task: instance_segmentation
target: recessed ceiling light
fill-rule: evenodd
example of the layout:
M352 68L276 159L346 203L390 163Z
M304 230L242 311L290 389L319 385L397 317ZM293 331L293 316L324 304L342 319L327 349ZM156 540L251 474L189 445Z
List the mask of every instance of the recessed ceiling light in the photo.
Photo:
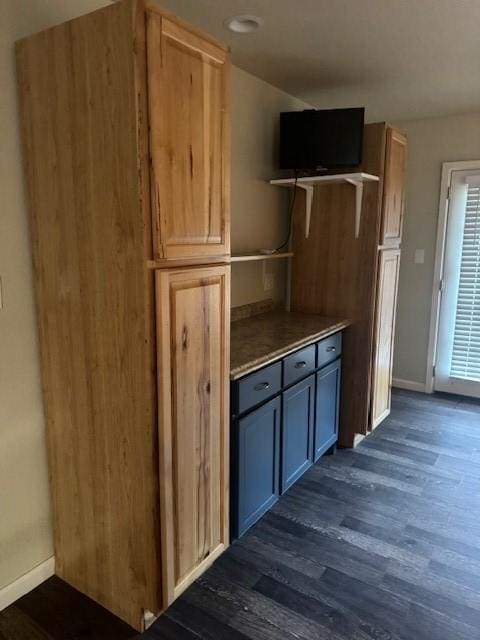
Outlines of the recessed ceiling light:
M252 15L248 15L239 15L229 18L224 21L224 26L233 32L238 33L250 33L260 28L263 24L263 19L259 17Z

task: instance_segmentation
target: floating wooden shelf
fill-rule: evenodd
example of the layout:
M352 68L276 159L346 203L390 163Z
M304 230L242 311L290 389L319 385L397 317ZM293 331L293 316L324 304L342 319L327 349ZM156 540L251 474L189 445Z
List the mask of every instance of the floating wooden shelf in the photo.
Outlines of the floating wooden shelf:
M362 203L363 191L363 184L366 182L374 182L379 180L378 176L362 172L352 173L326 175L297 178L299 179L292 178L271 180L269 184L291 188L296 186L305 190L306 194L305 219L305 237L308 238L309 234L312 203L313 199L314 187L323 184L331 184L345 182L353 185L356 190L355 232L355 239L359 236Z
M279 253L265 254L257 253L237 255L231 255L231 262L237 262L254 261L265 260L278 259L292 257L295 255L291 252L282 252L284 253L277 252Z

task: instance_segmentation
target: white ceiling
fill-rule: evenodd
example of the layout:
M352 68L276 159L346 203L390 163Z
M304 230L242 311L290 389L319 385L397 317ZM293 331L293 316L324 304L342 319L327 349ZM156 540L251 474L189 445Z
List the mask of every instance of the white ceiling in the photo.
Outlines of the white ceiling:
M247 71L320 108L352 106L367 106L367 121L388 119L394 121L475 111L480 111L480 0L159 0L161 5L208 31L231 46L233 63ZM224 19L240 13L254 14L264 18L265 24L260 31L249 35L231 33L222 26Z

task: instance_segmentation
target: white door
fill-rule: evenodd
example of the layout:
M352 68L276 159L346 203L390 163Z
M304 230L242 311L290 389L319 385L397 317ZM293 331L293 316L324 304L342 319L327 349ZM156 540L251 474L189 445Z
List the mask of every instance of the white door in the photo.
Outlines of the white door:
M480 397L480 164L478 170L452 171L451 176L448 207L442 285L435 368L435 390L469 396Z

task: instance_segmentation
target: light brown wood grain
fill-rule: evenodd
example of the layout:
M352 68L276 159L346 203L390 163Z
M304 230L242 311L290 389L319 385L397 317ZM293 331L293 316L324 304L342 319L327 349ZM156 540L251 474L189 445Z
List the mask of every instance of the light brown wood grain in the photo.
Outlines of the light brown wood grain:
M349 185L331 185L315 187L309 239L305 239L303 222L304 194L299 192L297 196L293 227L292 248L292 271L291 306L293 311L310 312L332 317L349 317L353 324L345 330L343 343L342 394L340 417L339 442L341 446L353 446L356 434L367 434L370 427L372 387L377 319L377 290L378 248L381 242L381 229L384 193L389 193L384 181L387 158L387 134L390 128L385 122L366 125L364 133L362 170L379 176L379 183L365 183L364 188L359 238L354 238L354 189Z
M377 267L377 249L380 225L379 182L364 184L362 214L359 238L354 237L355 192L351 185L344 184L315 187L309 239L304 238L302 209L303 195L297 194L298 201L295 213L292 249L294 253L292 269L292 310L316 313L330 317L348 317L353 324L344 331L342 379L342 400L340 416L339 443L343 446L353 446L355 433L367 433L370 402L370 383L375 301L375 282ZM364 135L363 170L381 176L384 158L385 124L366 125Z
M209 33L195 25L181 18L171 11L163 7L155 0L137 0L146 12L151 12L156 13L174 23L180 27L182 31L186 30L191 33L194 38L201 41L200 46L202 50L206 47L212 46L211 52L216 52L218 53L212 53L212 57L221 56L224 54L218 52L224 52L228 50L226 44Z
M149 228L138 167L145 163L145 147L139 143L138 113L145 110L137 96L139 67L134 52L136 3L123 1L21 41L17 46L19 87L31 225L44 400L48 436L57 574L140 630L143 610L159 611L162 606L160 578L158 460L154 378L155 366L152 327L152 274L144 266L151 254Z
M372 392L372 411L371 424L374 429L390 412L392 366L395 326L396 308L400 255L400 249L380 250L379 262L378 287L376 311L377 315Z
M150 160L148 96L148 76L146 47L145 6L144 0L119 0L127 3L131 2L134 20L134 45L133 49L135 70L134 79L137 104L137 146L139 190L142 208L142 216L144 227L145 246L147 253L147 260L153 260L153 225L150 195L151 191L150 176Z
M148 9L147 14L147 46L150 124L151 188L155 259L197 258L230 254L229 122L228 103L229 54L225 47L205 39L194 30L154 9Z
M163 566L163 588L168 605L209 566L228 545L229 491L229 451L228 378L229 367L230 269L227 265L214 267L156 272L158 353L160 477Z
M229 262L229 211L228 52L225 47L168 13L149 5L148 21L143 0L123 1L20 42L17 49L26 171L30 202L33 252L54 517L56 573L140 630L145 609L157 614L209 565L228 544L228 348L229 276L228 267L196 268L196 263ZM178 321L196 335L197 347L182 361L172 338L181 326L173 324L165 343L156 344L154 278L174 284L189 278L196 285L179 294ZM177 365L178 377L169 379L175 390L173 439L177 474L165 485L164 449L159 449L157 397L156 350ZM155 143L173 146L180 155L168 158L161 185L150 171L153 153L149 132L159 121L163 128ZM181 236L180 251L171 250L158 228L157 199L168 199L176 205L163 221L171 239ZM201 117L182 130L173 102L189 95L192 115L202 96ZM190 144L196 171L176 174L176 160ZM156 99L156 79L174 81L171 102ZM211 392L196 386L196 358L201 357ZM186 266L194 268L155 276L151 269ZM197 440L190 440L191 418L196 417ZM171 539L168 519L175 514L175 536ZM191 208L177 217L186 197ZM173 372L160 370L158 380L166 380Z
M403 217L406 163L407 149L407 140L404 134L390 125L387 129L385 161L385 172L383 189L382 214L382 224L381 245L399 246L401 241Z
M353 324L345 330L342 354L342 399L339 436L342 446L352 446L354 432L366 432L368 422L371 339L370 328L373 322L374 292L373 280L376 269L376 246L375 235L378 224L375 202L378 187L373 183L364 187L362 222L358 240L354 234L354 224L355 194L352 185L329 185L315 188L309 239L304 237L301 197L294 221L291 307L293 311L315 313L329 317L349 317Z
M217 264L229 264L231 261L231 254L224 254L226 255L212 256L205 256L201 258L185 258L171 259L149 260L147 262L147 268L152 269L179 268L183 267L203 265L207 266Z

